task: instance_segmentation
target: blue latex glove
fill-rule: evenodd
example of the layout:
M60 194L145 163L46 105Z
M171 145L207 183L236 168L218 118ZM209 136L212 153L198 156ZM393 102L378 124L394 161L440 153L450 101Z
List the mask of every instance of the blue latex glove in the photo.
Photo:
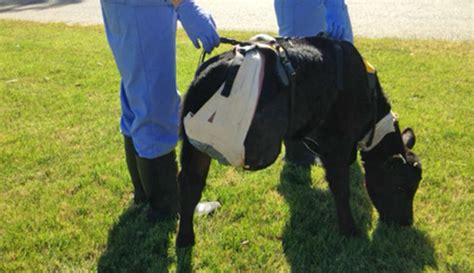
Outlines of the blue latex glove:
M176 8L176 12L181 23L188 36L196 48L200 48L199 40L203 46L205 51L208 53L212 51L212 49L218 46L220 42L220 38L217 32L215 23L213 19L210 14L203 10L192 0L183 0Z
M339 40L345 40L353 43L353 36L351 24L347 8L343 0L325 0L326 12L327 31L332 38Z

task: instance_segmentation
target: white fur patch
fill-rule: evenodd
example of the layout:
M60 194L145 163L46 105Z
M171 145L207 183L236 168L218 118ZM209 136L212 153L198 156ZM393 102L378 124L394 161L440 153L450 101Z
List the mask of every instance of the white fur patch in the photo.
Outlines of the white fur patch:
M392 132L395 132L395 121L397 120L397 116L394 112L390 112L376 124L375 128L369 131L358 143L358 145L362 151L367 152L371 150L380 143L384 136ZM368 147L367 145L372 133L372 130L376 130L375 131L372 142Z

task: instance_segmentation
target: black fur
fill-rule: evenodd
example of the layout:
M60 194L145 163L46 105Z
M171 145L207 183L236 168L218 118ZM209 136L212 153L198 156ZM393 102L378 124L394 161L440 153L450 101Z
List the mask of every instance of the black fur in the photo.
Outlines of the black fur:
M276 54L271 50L263 50L266 60L265 75L261 99L258 104L255 116L246 139L246 163L254 169L261 169L272 163L280 152L282 138L308 138L310 148L318 153L326 171L326 179L335 198L340 230L346 235L356 235L356 229L349 204L349 165L356 159L357 143L374 125L374 121L379 120L391 111L391 107L378 81L375 94L369 87L366 70L361 56L352 44L316 37L300 39L280 39L279 43L286 48L292 64L296 70L295 106L290 115L289 102L289 89L279 84L275 71ZM366 172L366 183L369 194L383 221L405 224L412 224L412 201L421 177L421 165L416 157L404 143L397 124L397 132L387 135L379 145L371 151L361 154ZM183 143L181 158L181 171L179 175L181 220L177 240L178 247L188 246L194 244L193 220L193 211L201 197L212 158L192 147L182 129ZM201 66L184 100L182 117L186 116L188 112L195 112L214 94L225 79L227 69L234 55L233 51L229 51L211 59ZM336 53L333 43L339 43L343 53L343 88L338 90L336 83ZM414 143L414 133L409 129L404 135L407 143ZM288 131L290 121L292 130ZM400 162L403 158L407 164Z

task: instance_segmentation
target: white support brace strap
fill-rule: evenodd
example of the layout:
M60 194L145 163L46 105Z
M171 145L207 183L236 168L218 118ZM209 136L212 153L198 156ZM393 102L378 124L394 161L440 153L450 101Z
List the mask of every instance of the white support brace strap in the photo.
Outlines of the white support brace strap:
M392 112L390 112L376 124L375 128L370 130L358 143L359 148L364 152L367 152L371 150L380 143L384 136L392 132L395 132L395 123L398 118L396 114ZM367 145L371 137L372 130L375 130L372 142L368 147Z
M252 121L257 105L259 99L262 86L264 73L264 55L255 49L247 52L237 74L229 96L225 97L221 93L224 87L225 83L221 85L218 91L195 113L188 113L184 120L184 128L187 136L193 146L215 158L224 164L228 164L238 167L243 167L245 163L245 151L244 142Z

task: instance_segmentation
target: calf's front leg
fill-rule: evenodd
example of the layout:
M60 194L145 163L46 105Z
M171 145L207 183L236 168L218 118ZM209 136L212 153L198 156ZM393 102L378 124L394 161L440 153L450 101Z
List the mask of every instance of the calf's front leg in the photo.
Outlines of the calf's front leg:
M350 192L349 165L342 164L341 166L336 165L325 165L326 173L326 178L329 184L330 189L333 194L335 200L338 220L340 230L344 235L349 236L353 236L357 234L353 218L351 211L349 200L350 196Z
M177 247L186 247L194 245L195 241L195 237L193 229L193 218L194 210L201 198L210 166L211 158L207 155L199 151L191 145L187 139L184 138L180 161L181 163L181 170L179 174L178 179L180 194L180 221L176 243Z

